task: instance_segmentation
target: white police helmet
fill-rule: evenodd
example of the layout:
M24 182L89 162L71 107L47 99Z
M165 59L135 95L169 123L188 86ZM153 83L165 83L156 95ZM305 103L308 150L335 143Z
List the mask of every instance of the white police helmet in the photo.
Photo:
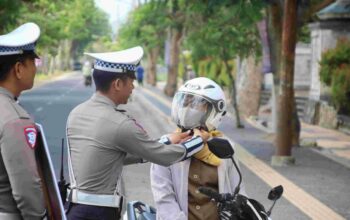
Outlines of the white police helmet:
M218 127L222 117L226 114L226 103L224 93L218 84L211 80L207 78L203 77L198 77L200 78L195 78L188 81L182 86L178 90L173 99L172 106L172 120L181 128L186 130L196 128L204 128L209 131L214 130Z

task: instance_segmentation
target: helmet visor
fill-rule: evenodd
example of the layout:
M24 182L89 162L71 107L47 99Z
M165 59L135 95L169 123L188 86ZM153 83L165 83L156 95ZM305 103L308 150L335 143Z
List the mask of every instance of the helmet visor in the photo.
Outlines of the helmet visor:
M172 118L175 123L181 128L185 129L202 128L206 128L205 123L213 108L211 103L206 99L200 96L194 94L178 92L174 97L172 105Z

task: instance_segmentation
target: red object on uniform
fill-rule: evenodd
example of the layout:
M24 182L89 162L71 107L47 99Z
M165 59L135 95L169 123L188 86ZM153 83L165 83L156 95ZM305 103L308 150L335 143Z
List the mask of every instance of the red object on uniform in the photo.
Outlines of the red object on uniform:
M26 139L27 142L30 148L34 149L36 145L37 130L36 130L35 126L29 126L24 128L24 132Z

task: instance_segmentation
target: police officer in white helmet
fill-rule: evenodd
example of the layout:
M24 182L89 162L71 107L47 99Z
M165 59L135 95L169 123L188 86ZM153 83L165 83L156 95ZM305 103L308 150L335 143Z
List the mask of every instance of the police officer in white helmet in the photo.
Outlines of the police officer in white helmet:
M35 60L37 56L34 51L36 42L40 34L40 29L35 23L26 23L8 34L0 35L0 141L0 219L12 220L31 219L42 219L45 213L44 198L42 188L42 181L39 176L38 169L35 157L37 129L34 122L23 108L16 102L22 91L27 90L32 88L36 71Z
M135 71L143 55L143 48L135 47L126 50L108 53L90 53L86 54L95 58L93 77L96 87L96 93L87 101L79 105L70 113L67 123L67 135L69 147L69 166L71 186L71 190L69 194L68 211L67 217L74 220L81 219L119 219L122 201L120 181L124 162L127 154L138 156L152 162L165 166L184 160L201 150L209 135L205 132L196 130L194 136L190 138L189 133L175 133L163 136L160 140L152 140L138 122L126 112L119 109L119 104L126 104L134 88Z

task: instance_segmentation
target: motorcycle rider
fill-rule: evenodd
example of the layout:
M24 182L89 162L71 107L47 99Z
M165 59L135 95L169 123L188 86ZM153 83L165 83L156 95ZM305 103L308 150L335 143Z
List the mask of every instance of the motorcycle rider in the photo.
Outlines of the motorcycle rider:
M151 164L151 185L157 211L157 220L164 220L170 219L175 220L215 220L220 218L217 209L217 205L206 196L198 192L198 187L202 186L209 187L213 190L222 193L233 193L239 181L239 176L231 160L218 158L210 151L206 143L204 148L193 156L179 163L167 167L155 164ZM200 77L188 81L180 88L173 98L172 109L172 119L177 125L179 129L186 130L190 130L196 128L210 132L211 137L219 137L224 138L222 133L216 130L222 118L226 112L226 103L224 93L220 86L208 78ZM239 193L246 194L242 183Z
M93 65L87 60L86 62L85 60L82 70L84 78L84 82L85 86L91 86L92 82L92 76L91 76L93 68Z

